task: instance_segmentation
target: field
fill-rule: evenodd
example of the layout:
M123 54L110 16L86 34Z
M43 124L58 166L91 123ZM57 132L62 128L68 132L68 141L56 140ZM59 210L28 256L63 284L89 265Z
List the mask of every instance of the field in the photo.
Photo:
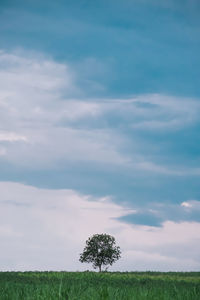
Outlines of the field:
M200 272L175 273L171 272L167 273L153 272L126 272L128 273L114 272L99 273L91 272L0 272L0 299L3 300L40 300L38 299L53 300L59 299L66 300L141 300L145 299L152 300L185 300L200 300Z

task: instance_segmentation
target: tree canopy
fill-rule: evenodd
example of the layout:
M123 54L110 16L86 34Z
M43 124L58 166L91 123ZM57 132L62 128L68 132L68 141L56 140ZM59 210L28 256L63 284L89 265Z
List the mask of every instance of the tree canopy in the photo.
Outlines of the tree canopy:
M79 261L81 262L92 263L94 268L99 268L100 273L102 270L102 266L111 265L118 260L121 256L121 251L119 246L116 246L116 242L114 237L110 235L106 234L96 234L86 240L86 245L83 251L84 252L80 254L80 258Z

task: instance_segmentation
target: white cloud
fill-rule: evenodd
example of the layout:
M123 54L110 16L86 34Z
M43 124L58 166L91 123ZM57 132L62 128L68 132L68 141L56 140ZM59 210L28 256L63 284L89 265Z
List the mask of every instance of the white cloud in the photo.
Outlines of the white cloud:
M79 254L83 249L86 239L92 234L105 232L115 236L118 244L122 247L123 258L112 267L112 269L125 270L198 270L200 266L199 262L200 242L199 238L200 230L200 223L190 222L175 223L167 221L160 228L126 224L116 219L134 211L114 203L109 197L99 198L80 194L72 190L52 190L42 189L11 182L0 182L0 221L1 260L0 264L1 270L70 270L79 270L88 269L89 265L83 265L78 262Z
M182 202L181 205L182 207L191 208L192 206L190 203L186 202Z
M12 164L22 168L37 169L51 168L67 162L79 161L121 166L153 173L179 176L192 175L199 176L200 168L184 168L162 165L162 161L152 161L155 156L151 157L150 142L144 142L134 133L139 130L152 131L163 130L178 130L198 121L200 108L199 102L194 99L181 99L174 97L162 95L143 95L126 99L83 99L83 95L76 85L76 77L69 65L62 63L58 63L51 59L36 53L22 52L10 52L0 51L0 154L1 158ZM111 125L113 120L117 120L115 126ZM146 149L150 149L147 156ZM128 151L131 145L132 152Z
M181 203L181 206L187 209L193 210L197 211L200 210L200 201L194 200L187 200L189 201L185 201Z
M10 142L23 141L27 141L27 138L25 136L19 135L13 132L1 132L0 130L0 142L7 142L5 141Z
M100 114L101 109L99 104L95 102L82 101L78 99L71 99L71 95L78 95L79 92L74 83L74 75L71 69L65 64L60 64L50 59L34 54L26 53L8 53L1 51L0 54L0 100L0 125L3 131L0 132L0 143L4 143L5 151L1 151L4 155L6 160L14 164L31 168L42 168L56 165L60 162L77 160L84 161L94 161L102 163L106 163L123 164L127 161L120 152L118 148L122 142L118 135L109 129L94 129L91 127L86 129L80 126L73 126L73 122L83 120L92 119ZM6 145L5 142L14 142Z

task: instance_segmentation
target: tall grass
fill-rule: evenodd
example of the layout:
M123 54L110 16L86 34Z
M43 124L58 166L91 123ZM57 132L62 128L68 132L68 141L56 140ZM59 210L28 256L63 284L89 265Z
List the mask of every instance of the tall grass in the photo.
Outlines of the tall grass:
M38 300L42 299L55 300L140 300L146 299L151 300L200 300L200 273L177 273L135 272L120 273L120 272L111 273L79 272L0 272L0 300Z

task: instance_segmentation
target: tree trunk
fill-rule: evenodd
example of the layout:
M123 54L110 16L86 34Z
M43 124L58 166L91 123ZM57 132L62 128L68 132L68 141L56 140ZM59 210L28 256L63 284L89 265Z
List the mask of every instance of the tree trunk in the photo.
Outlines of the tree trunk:
M101 272L101 265L99 265L99 272Z

